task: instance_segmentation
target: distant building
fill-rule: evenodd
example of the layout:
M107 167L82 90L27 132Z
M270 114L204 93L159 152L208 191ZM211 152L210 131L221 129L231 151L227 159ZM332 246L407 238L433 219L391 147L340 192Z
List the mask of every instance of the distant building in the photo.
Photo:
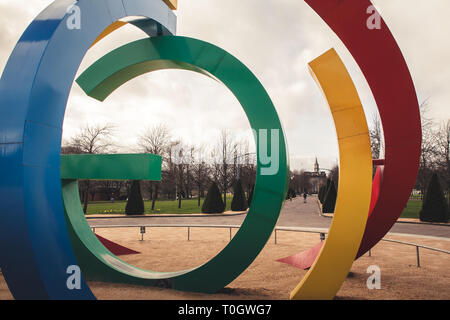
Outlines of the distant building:
M306 171L305 173L307 180L308 178L308 182L307 184L309 187L308 193L312 194L316 194L320 191L319 190L322 185L326 185L327 181L327 176L325 171L321 171L319 166L318 159L316 158L314 166L314 171L310 172Z

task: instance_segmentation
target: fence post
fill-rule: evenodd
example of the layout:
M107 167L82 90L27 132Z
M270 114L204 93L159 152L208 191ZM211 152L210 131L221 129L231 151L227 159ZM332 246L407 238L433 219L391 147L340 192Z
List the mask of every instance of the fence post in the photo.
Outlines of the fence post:
M144 235L146 231L146 227L145 226L142 226L140 227L141 241L145 240L144 239Z
M419 246L416 246L417 258L417 266L418 268L422 267L420 265L420 257Z

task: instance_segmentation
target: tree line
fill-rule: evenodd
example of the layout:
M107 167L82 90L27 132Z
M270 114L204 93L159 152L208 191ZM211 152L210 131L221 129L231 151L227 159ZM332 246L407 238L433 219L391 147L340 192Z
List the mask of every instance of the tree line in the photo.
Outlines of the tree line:
M420 220L430 222L448 222L450 218L450 214L449 210L450 204L450 119L438 122L429 117L430 106L427 100L420 105L422 134L421 154L418 173L414 188L415 192L418 192L422 201L422 208L420 212ZM373 157L375 159L383 158L383 136L381 122L377 113L372 118L372 126L370 133Z
M247 198L251 195L255 183L256 173L256 154L249 152L249 146L248 141L239 141L229 130L222 130L215 144L209 147L185 144L180 138L174 138L166 125L161 124L144 130L138 139L138 143L133 150L137 153L150 153L162 156L162 181L139 181L143 193L147 199L152 201L152 210L154 210L157 199L178 200L178 208L182 208L182 200L196 198L199 208L201 204L201 198L205 197L207 189L215 182L220 191L225 208L227 204L229 193L235 190L238 179ZM115 129L113 125L102 125L86 126L80 129L79 133L63 143L62 154L88 154L117 153L118 148L112 142ZM86 212L89 201L98 200L106 200L111 201L127 199L133 185L132 181L79 181L80 197L83 203L84 212Z
M429 117L430 106L427 100L420 105L422 128L422 143L419 169L414 189L419 191L422 198L425 196L426 190L434 173L436 174L441 185L448 197L450 186L450 119L443 121L436 121ZM370 135L372 148L373 158L378 159L383 157L383 140L381 123L378 114L373 114L372 127L370 130Z
M139 137L138 142L133 151L140 153L150 153L162 156L162 181L143 181L139 183L146 198L152 201L151 210L155 210L155 204L158 199L177 200L180 209L183 200L196 198L199 205L214 182L221 193L225 208L230 194L236 186L236 182L240 181L244 193L248 200L254 188L256 173L256 154L250 153L248 141L240 141L227 130L222 130L216 142L209 145L188 145L180 138L174 138L166 125L161 124L144 130ZM447 202L449 201L450 177L450 119L445 122L437 123L427 116L429 109L428 103L424 102L421 106L422 129L423 137L420 164L415 187L423 198L426 194L426 190L434 175L442 189ZM105 125L85 126L71 139L63 143L62 154L91 154L116 153L118 149L112 141L115 131L114 125ZM83 208L86 213L89 201L99 200L98 195L102 196L100 200L127 200L132 185L132 181L80 181L80 196L83 203ZM310 175L303 170L295 170L290 173L288 197L293 197L311 189ZM373 159L383 158L383 139L381 122L377 113L373 116L370 134ZM328 177L338 188L339 169L337 165L328 173Z

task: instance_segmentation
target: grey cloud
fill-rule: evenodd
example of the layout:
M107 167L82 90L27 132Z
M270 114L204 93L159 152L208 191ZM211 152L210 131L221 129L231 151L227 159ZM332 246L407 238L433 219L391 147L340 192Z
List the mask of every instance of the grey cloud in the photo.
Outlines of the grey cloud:
M210 42L232 53L252 70L266 88L274 102L286 130L291 156L291 164L295 167L307 166L309 170L311 159L318 155L325 166L332 166L338 157L337 143L332 119L325 101L308 72L307 63L331 47L335 47L352 75L369 118L376 107L372 95L358 67L346 49L321 19L303 1L295 0L194 0L181 0L178 12L178 34ZM161 122L167 123L175 133L192 141L210 142L223 127L238 130L248 128L248 123L240 106L230 92L206 78L186 72L174 71L164 71L142 77L127 83L102 104L87 98L75 84L68 106L65 123L65 136L71 136L82 123L101 121L116 122L121 131L120 144L126 146L132 145L143 128ZM421 0L375 0L404 53L411 70L420 99L431 97L432 116L438 119L448 119L450 115L448 104L450 97L450 69L446 67L450 51L450 45L446 34L450 28L450 20L446 17L450 8L450 3L446 0L425 1ZM0 35L0 71L6 62L7 57L23 30L35 15L52 1L48 0L28 0L25 6L22 2L0 0L0 17L3 22L3 31ZM80 68L80 72L107 52L123 44L144 37L132 27L127 27L104 40L89 52Z

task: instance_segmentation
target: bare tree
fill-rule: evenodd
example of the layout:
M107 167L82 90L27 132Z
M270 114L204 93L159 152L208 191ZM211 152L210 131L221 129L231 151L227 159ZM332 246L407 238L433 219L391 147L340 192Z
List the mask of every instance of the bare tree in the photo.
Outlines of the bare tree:
M81 153L94 154L100 154L105 153L111 150L115 146L111 141L115 127L111 124L104 125L84 126L77 135L69 140L68 147L79 149Z
M119 199L121 194L122 189L127 186L127 182L123 181L105 180L101 181L98 181L96 184L99 192L103 193L106 197L108 200Z
M434 125L433 119L428 117L430 106L427 98L420 106L421 119L422 133L422 137L421 154L418 174L416 182L416 186L421 192L422 198L423 196L427 185L429 180L430 179L435 168L435 162L437 154L436 143L437 145L437 137Z
M210 172L210 167L203 158L202 155L205 149L204 145L197 148L195 153L199 155L195 160L192 167L192 177L194 184L197 189L197 193L198 207L200 207L201 203L201 199L204 195L204 191L205 191L210 180L209 176Z
M138 145L140 149L144 152L162 156L163 160L167 155L171 142L171 137L170 132L166 125L162 124L147 129L139 138ZM155 203L158 197L160 183L152 181L149 185L149 189L150 195L152 201L152 205L151 210L155 210Z
M235 158L234 157L235 153L236 145L231 134L227 129L222 130L218 146L220 159L219 160L220 165L218 171L219 175L218 179L223 193L224 203L226 208L227 196L227 192L232 185L234 181L235 177L233 175L233 166L229 164L234 162Z
M450 119L446 120L448 121L442 123L439 129L437 136L437 170L443 181L449 201L450 203Z
M336 188L338 188L339 180L339 166L337 165L335 165L331 170L329 173L328 178L331 180L335 183Z
M189 146L191 147L187 148L189 152L188 153L185 158L185 167L186 169L185 182L186 198L190 199L191 197L192 199L192 194L193 170L195 162L195 147L193 146Z
M448 150L447 133L444 125L441 129L437 129L434 120L429 115L430 108L429 99L425 99L420 105L422 140L420 162L415 188L420 190L423 197L429 180L434 172L440 172L441 179L446 179L445 177L444 170L440 170L439 168L448 168L447 164L446 147ZM376 159L382 157L383 135L381 122L377 112L372 117L372 123L370 133L372 152L373 158Z
M174 159L172 147L172 142L167 150L167 156L163 158L162 171L161 187L161 191L165 194L167 194L167 198L177 200L177 185L176 168L174 163Z
M305 192L308 193L312 190L312 186L311 184L309 175L303 170L294 170L294 171L290 173L290 189L292 189L295 193L296 194L301 194Z
M244 153L240 155L240 160L244 160L238 163L238 170L237 177L241 179L243 186L247 193L247 199L254 188L256 177L256 167L257 159L256 153L249 153L249 142L245 141L241 144L240 148Z
M382 144L383 142L383 136L381 122L380 118L377 112L374 112L372 116L372 127L369 131L370 137L371 142L372 154L373 159L379 159L381 155Z
M166 168L163 173L165 177L164 182L170 182L170 185L175 189L173 193L178 201L178 208L181 208L182 198L185 194L185 173L184 175L185 167L185 148L180 140L175 141L171 141L168 150L166 160L167 163ZM167 190L166 186L164 189Z
M81 128L79 133L75 136L71 138L68 144L62 148L62 152L70 152L88 154L99 154L111 151L114 146L111 140L113 135L114 127L112 124L107 124L103 125L97 125L91 126L87 125ZM86 214L89 200L89 193L93 198L95 195L95 190L91 188L91 183L88 179L84 184L83 197L83 210Z
M169 130L165 124L161 124L150 128L146 129L144 133L140 136L138 144L141 149L145 152L163 156L165 156L171 143L171 135Z
M73 146L63 145L61 148L61 154L80 154L84 153L80 148Z
M185 167L184 163L185 151L181 144L181 142L177 143L178 149L176 149L175 155L177 158L177 162L175 167L176 171L177 182L178 206L179 209L181 209L182 202L182 198L185 191L184 190L184 171Z

